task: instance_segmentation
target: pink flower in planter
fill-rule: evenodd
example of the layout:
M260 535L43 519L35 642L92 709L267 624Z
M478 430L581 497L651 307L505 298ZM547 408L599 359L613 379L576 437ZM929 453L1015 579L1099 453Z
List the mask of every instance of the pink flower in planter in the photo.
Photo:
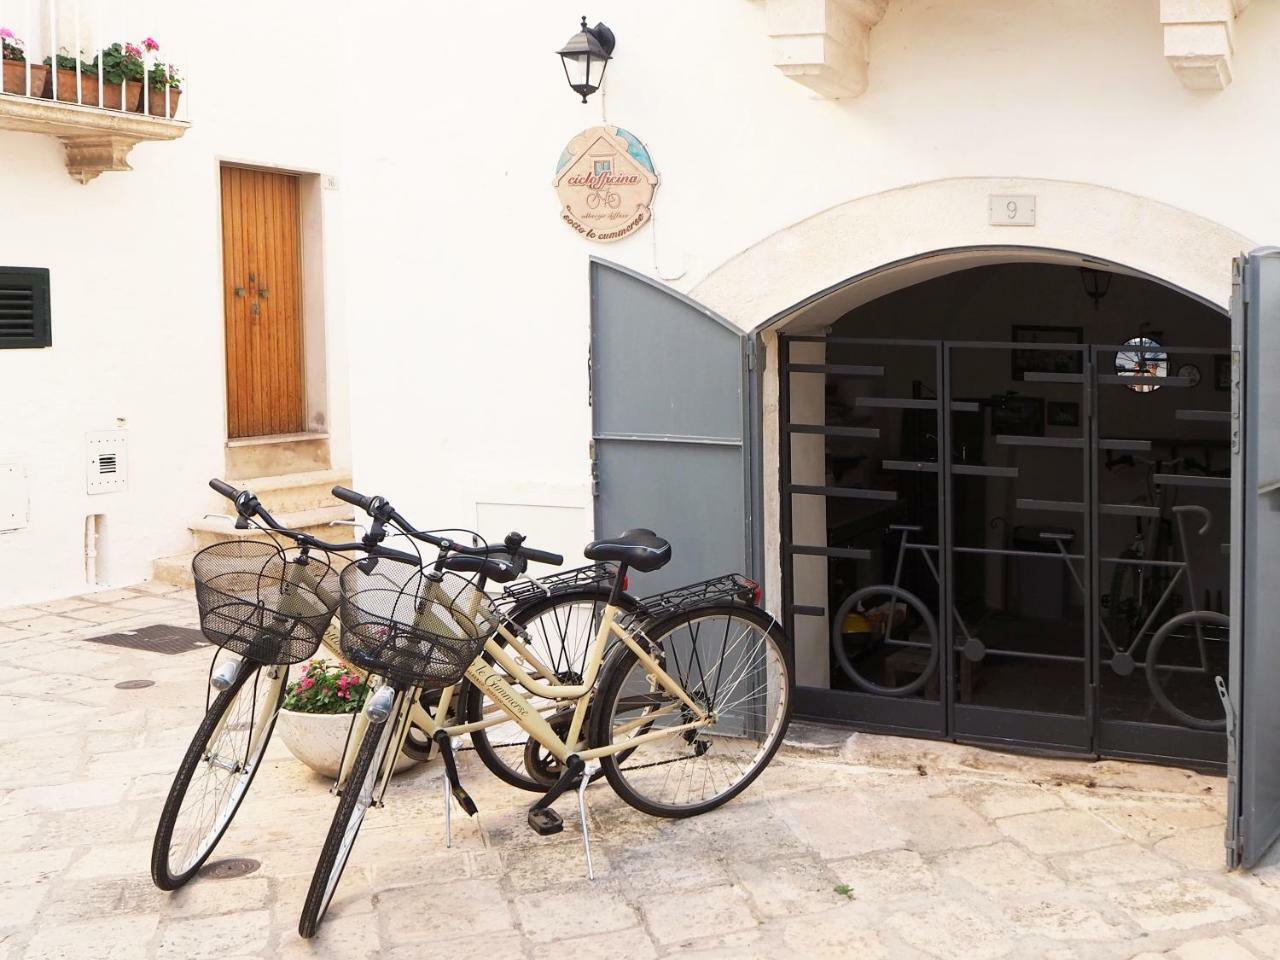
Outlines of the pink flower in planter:
M310 689L315 685L315 681L311 676L306 676L299 684L300 688L304 690Z
M126 55L140 60L143 56L142 50L134 44L126 43L124 50Z
M15 40L17 36L8 28L4 27L0 27L0 39Z
M142 41L142 45L148 52L158 52L160 48L157 42L152 37L147 37Z

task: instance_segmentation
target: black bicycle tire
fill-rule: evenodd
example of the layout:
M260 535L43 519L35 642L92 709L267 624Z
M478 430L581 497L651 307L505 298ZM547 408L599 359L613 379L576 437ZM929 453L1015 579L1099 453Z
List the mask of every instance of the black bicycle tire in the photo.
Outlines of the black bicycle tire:
M794 658L791 642L777 620L761 608L737 603L726 603L694 607L657 620L645 627L645 634L652 643L659 644L664 636L684 622L706 616L729 615L752 620L772 637L778 645L786 675L785 685L787 697L785 712L774 740L747 775L727 791L701 804L677 808L651 803L634 792L618 769L620 759L630 755L629 751L600 757L601 769L619 798L635 809L652 816L670 819L683 819L708 812L719 807L740 795L767 767L782 745L792 716L795 688L792 666ZM597 696L600 705L591 718L591 744L593 748L608 746L611 740L610 714L608 707L616 698L633 662L638 659L630 647L622 647L608 665L600 680Z
M1147 647L1145 670L1148 685L1153 697L1159 706L1180 723L1192 729L1210 732L1225 732L1227 724L1226 717L1219 721L1207 721L1187 713L1175 705L1164 691L1157 678L1157 662L1160 647L1171 633L1185 623L1198 619L1210 620L1216 626L1229 627L1229 617L1216 611L1200 610L1190 610L1176 615L1165 622L1152 637Z
M360 792L359 786L367 775L388 724L395 724L404 693L396 695L391 717L382 724L367 726L332 820L316 865L299 920L298 931L301 938L308 939L315 935L332 898L325 899L328 878L336 862L342 838L359 798ZM334 885L334 893L348 861L344 860L338 869L338 877ZM363 822L363 818L352 838L352 850Z
M204 748L223 715L251 677L259 673L264 665L252 663L252 669L241 668L230 686L216 697L206 713L181 761L160 816L152 846L151 873L154 884L161 890L172 891L186 885L217 847L226 831L234 820L240 806L251 788L272 735L280 706L285 698L286 684L280 683L278 698L258 754L247 783L236 800L230 815L204 853L183 873L176 876L168 872L168 854L174 828L193 775L204 753ZM241 661L248 666L252 661Z
M471 735L471 743L480 760L494 776L513 787L530 792L545 793L550 785L519 774L506 765L490 742L486 730L476 730ZM611 589L607 587L578 587L557 592L517 607L511 614L512 619L523 626L536 616L566 602L576 602L587 599L607 601ZM484 693L464 678L459 695L465 705L466 722L477 722L483 717ZM634 612L637 602L628 595L624 594L619 605L626 613Z
M832 620L831 633L831 645L837 661L847 678L865 692L888 696L904 697L917 692L925 686L936 671L940 657L939 632L936 621L926 605L914 594L903 588L887 584L864 587L854 592L841 604ZM842 625L845 618L858 602L866 597L888 594L913 607L930 631L930 659L918 676L908 683L893 687L875 683L858 674L844 649Z

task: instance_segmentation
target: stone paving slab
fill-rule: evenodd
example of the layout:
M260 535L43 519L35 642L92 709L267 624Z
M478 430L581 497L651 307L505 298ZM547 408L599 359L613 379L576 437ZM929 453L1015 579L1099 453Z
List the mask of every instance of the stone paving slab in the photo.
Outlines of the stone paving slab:
M334 804L327 785L273 741L252 792L214 857L245 856L262 861L258 871L238 879L198 880L171 895L156 890L149 880L149 844L170 777L204 709L209 651L168 656L86 643L93 636L155 623L196 624L192 595L159 583L0 611L0 650L16 665L0 672L0 770L0 960L39 958L354 958L482 960L580 958L837 958L1104 960L1280 960L1280 856L1252 874L1227 874L1222 867L1224 781L1183 770L1122 763L1046 759L800 725L768 771L741 798L703 817L678 822L650 818L626 806L602 784L588 791L598 880L585 880L575 808L562 800L567 830L551 839L533 836L524 823L529 796L492 779L470 753L461 756L462 773L482 812L472 821L455 812L455 846L444 849L438 765L420 766L395 779L384 808L371 812L319 937L308 943L296 938L297 916ZM120 691L115 682L152 679L152 687Z

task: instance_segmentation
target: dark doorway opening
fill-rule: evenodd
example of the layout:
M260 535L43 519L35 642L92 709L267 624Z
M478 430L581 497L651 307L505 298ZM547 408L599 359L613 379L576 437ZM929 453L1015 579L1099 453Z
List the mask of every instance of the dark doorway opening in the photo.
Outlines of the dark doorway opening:
M1230 348L1230 324L1219 312L1185 295L1139 276L1057 264L1011 263L962 270L888 294L845 313L823 331L780 337L784 608L799 649L800 712L877 729L969 741L1213 766L1226 762L1225 716L1213 679L1227 674L1230 486L1230 392L1222 366Z

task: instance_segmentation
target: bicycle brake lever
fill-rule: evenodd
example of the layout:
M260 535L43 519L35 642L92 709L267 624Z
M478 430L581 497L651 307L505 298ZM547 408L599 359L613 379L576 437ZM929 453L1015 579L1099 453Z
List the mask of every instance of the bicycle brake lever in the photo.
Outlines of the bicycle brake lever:
M356 521L348 520L337 520L329 522L329 526L349 526L360 532L362 536L368 534L368 528Z

